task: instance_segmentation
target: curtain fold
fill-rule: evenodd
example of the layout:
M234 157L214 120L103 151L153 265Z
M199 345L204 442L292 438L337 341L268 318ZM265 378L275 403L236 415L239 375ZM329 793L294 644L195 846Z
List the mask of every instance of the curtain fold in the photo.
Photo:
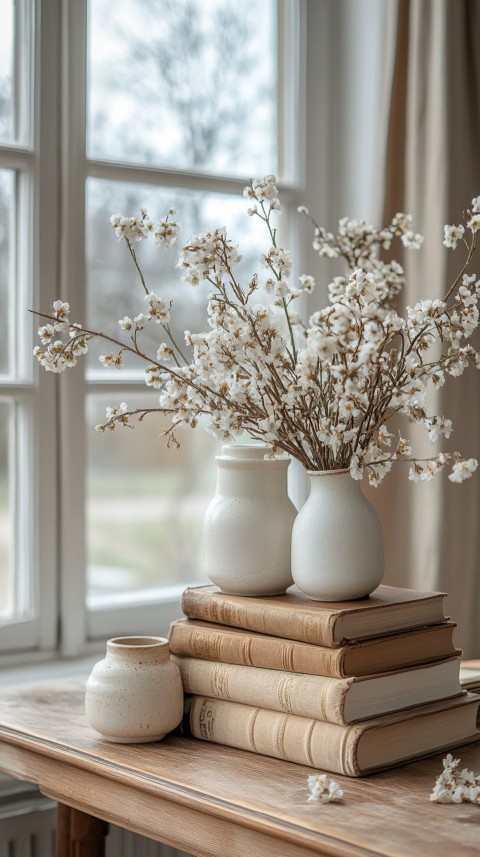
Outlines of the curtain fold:
M422 250L404 253L403 261L407 274L407 286L402 300L406 306L424 298L442 297L465 260L460 247L454 252L442 247L444 223L461 223L462 212L480 192L480 1L466 0L389 0L385 37L385 85L382 124L382 185L377 220L386 223L397 210L413 214L414 228L426 237ZM454 485L444 475L429 483L413 484L408 481L407 465L398 464L382 486L368 494L381 515L384 528L387 567L386 583L448 592L447 610L458 624L456 642L468 657L480 657L480 471L462 485ZM449 379L430 401L430 413L443 414L453 421L453 436L440 447L480 459L480 374L470 366L461 378ZM426 455L436 452L423 432L403 430ZM479 257L472 268L479 276Z

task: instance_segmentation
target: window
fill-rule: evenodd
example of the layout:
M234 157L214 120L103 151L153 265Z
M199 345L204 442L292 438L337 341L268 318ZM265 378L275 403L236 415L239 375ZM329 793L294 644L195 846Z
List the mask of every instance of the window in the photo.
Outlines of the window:
M116 241L108 220L113 212L134 213L142 206L158 217L175 206L184 238L208 226L224 225L241 245L245 273L254 270L265 239L247 213L242 191L249 178L275 171L280 175L284 208L294 204L299 177L298 106L295 95L299 71L300 4L295 0L210 0L119 0L113 5L107 0L0 0L3 28L0 37L0 272L0 595L0 643L14 649L61 649L66 656L83 652L88 642L118 633L165 632L170 618L178 615L178 596L187 583L202 580L201 535L203 514L214 489L216 442L200 429L183 433L180 451L166 449L158 420L107 437L93 431L108 404L155 402L155 395L143 385L143 368L128 362L121 371L109 373L97 362L101 350L93 346L86 362L59 378L36 371L31 355L34 333L24 321L28 307L46 308L59 296L71 303L72 317L97 329L117 332L115 319L141 311L142 295L125 247ZM178 245L170 251L140 247L141 263L150 284L174 299L178 329L201 329L205 295L182 286L174 270Z
M37 373L32 361L33 327L27 320L27 310L39 301L51 301L51 253L55 240L55 218L43 203L40 192L42 184L50 178L52 165L45 129L55 134L55 108L46 110L42 119L38 109L43 100L42 88L46 82L37 75L42 33L35 28L35 6L27 0L0 0L0 204L0 590L0 647L15 650L38 648L50 649L55 645L57 612L55 572L56 520L55 430L54 392ZM43 157L42 176L37 167L41 152ZM49 20L48 2L45 6L45 23ZM50 187L55 195L54 181Z

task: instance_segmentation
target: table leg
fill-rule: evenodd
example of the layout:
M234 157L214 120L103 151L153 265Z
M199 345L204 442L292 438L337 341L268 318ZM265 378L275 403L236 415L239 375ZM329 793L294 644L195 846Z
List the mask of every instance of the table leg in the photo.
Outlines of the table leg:
M109 827L108 823L59 802L57 810L56 857L105 857L105 840Z

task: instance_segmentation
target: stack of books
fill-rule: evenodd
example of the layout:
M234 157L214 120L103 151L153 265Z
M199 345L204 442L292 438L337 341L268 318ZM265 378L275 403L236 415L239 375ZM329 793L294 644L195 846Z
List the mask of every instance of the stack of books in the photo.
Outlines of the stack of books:
M180 668L189 708L188 721L191 736L349 776L359 776L479 739L478 721L480 698L463 690L459 680L460 654L453 645L454 624L444 616L444 594L380 586L371 597L353 602L314 602L294 587L282 596L250 598L226 595L213 585L186 589L181 603L186 618L175 621L170 628L170 650Z

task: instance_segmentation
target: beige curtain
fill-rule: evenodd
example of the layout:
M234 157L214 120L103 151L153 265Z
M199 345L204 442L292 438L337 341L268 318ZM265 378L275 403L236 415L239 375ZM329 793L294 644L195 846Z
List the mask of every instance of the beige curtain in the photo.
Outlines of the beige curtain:
M383 163L383 187L378 197L383 201L383 217L388 219L395 211L406 211L414 216L414 228L426 237L422 251L405 253L404 262L409 280L403 302L408 305L423 297L441 297L463 262L462 250L453 251L442 248L444 223L460 223L462 211L480 191L480 0L387 0L384 114L383 119L384 140ZM458 625L455 640L467 657L480 657L480 470L462 485L451 484L445 475L431 483L413 485L408 481L407 466L397 465L383 485L369 494L380 513L384 526L388 583L448 592L447 610ZM450 379L431 403L431 412L452 418L454 431L444 447L480 459L480 373L470 367L462 378ZM421 435L417 438L426 452L431 454L432 446ZM480 262L477 258L475 268L478 276Z

